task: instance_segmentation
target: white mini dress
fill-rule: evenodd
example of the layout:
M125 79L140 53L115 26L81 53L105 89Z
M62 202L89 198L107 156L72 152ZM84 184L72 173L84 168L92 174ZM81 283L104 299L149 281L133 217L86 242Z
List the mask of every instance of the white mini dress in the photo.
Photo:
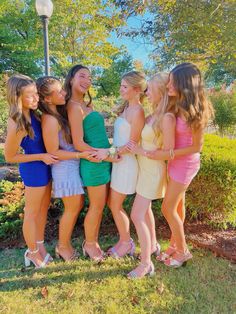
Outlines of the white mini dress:
M138 163L135 155L128 153L122 155L122 160L117 163L113 163L112 167L111 180L111 188L117 192L124 194L134 194L136 190L136 187L138 175ZM114 124L114 129L113 146L120 147L127 144L130 140L131 126L129 122L123 117L118 117Z

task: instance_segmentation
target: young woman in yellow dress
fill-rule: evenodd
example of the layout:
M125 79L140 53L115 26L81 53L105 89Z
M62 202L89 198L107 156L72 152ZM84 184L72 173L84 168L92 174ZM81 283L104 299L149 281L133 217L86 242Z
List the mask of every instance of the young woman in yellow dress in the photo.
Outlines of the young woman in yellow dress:
M160 246L156 241L155 223L151 206L152 200L159 199L164 197L167 183L166 165L164 160L154 160L147 157L146 151L152 151L164 147L168 150L169 146L169 138L173 132L171 132L172 128L172 120L168 115L163 113L163 109L168 101L168 96L167 85L169 78L169 73L159 73L148 82L148 88L146 93L149 101L152 105L153 111L151 115L146 118L146 122L141 134L141 140L137 158L139 166L138 179L136 189L136 194L131 213L131 218L135 226L140 244L141 250L141 262L135 269L128 274L129 278L142 277L148 274L154 274L154 267L151 258L151 254L160 255Z

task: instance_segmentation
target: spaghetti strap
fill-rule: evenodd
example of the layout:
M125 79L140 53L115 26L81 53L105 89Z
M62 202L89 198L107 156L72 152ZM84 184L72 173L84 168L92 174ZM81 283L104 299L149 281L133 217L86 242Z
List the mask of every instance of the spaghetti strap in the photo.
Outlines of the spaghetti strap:
M169 115L175 118L176 118L174 114L170 112L166 112L168 113L165 113L165 115Z

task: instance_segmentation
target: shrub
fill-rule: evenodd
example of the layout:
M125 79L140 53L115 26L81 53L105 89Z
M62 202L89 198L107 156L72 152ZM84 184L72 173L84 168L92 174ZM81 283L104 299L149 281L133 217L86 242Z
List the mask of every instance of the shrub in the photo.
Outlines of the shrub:
M213 104L215 111L215 115L214 122L215 126L217 126L221 135L223 135L227 133L230 133L235 135L236 123L236 88L234 88L231 92L227 92L223 89L214 92L210 97L211 100Z
M1 111L0 118L0 142L3 142L5 138L6 132L7 123L8 115L8 107L6 101L6 82L8 77L6 75L0 74L0 113Z
M201 157L201 168L197 176L193 181L188 190L186 200L186 205L188 209L188 215L190 219L198 219L217 226L225 228L230 225L236 227L236 140L225 138L221 138L216 135L211 135L209 134L205 136L205 141L203 151Z
M22 227L23 210L24 206L23 189L23 185L21 182L13 183L9 181L2 180L0 183L0 194L1 198L0 215L0 239L4 239L6 238L10 239L17 238Z

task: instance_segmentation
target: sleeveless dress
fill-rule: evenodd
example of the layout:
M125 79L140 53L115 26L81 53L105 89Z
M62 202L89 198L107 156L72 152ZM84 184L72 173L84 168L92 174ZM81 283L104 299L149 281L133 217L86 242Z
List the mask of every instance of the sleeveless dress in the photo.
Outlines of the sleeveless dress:
M200 153L195 153L187 155L176 157L168 162L168 174L170 178L177 182L184 184L189 184L196 175L200 168ZM177 117L176 120L175 143L175 148L182 148L187 147L192 145L192 132L185 121L179 117Z
M137 160L138 159L139 170L138 175L138 180L136 190L138 194L148 199L152 200L165 197L164 196L167 184L167 176L166 165L165 161L159 160L154 160L138 154ZM160 132L157 136L153 129L152 125L146 123L142 131L141 136L141 144L142 148L148 151L152 151L162 147L162 136Z
M136 157L132 154L128 153L122 155L122 160L117 163L113 163L112 167L111 182L111 188L116 191L123 194L134 194L136 190L137 179L138 175L138 163ZM114 131L113 146L120 147L128 143L130 139L131 126L127 120L123 117L118 117L114 124Z
M39 187L46 186L51 180L51 166L47 165L42 161L30 161L32 162L19 163L19 171L22 179L25 186L32 187ZM34 113L30 109L31 124L34 131L34 137L32 140L27 134L22 140L20 145L23 149L25 154L39 154L46 153L46 151L43 140L42 135L41 122L35 117Z
M54 197L59 197L59 198L71 196L76 195L85 194L82 186L82 182L80 176L80 168L79 170L80 161L77 159L71 159L69 160L62 160L57 163L52 165L53 190ZM62 131L59 131L59 147L63 150L72 152L76 151L72 144L67 143L64 138Z
M107 136L105 126L104 119L100 113L96 111L92 111L84 118L83 122L84 142L91 146L95 148L109 148L110 144ZM111 164L110 162L102 161L101 163L97 163L91 162L85 159L81 159L80 166L80 172L81 176L84 186L97 186L105 184L110 183Z

